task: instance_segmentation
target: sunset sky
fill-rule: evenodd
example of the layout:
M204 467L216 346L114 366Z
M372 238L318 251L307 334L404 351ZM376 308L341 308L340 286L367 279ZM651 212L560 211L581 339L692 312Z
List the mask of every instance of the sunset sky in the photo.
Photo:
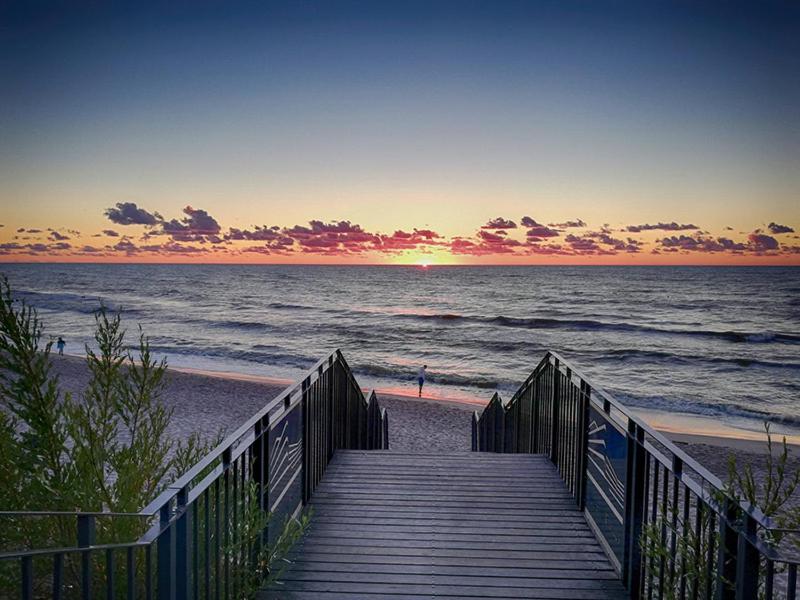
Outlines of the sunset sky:
M179 3L168 9L105 3L9 3L0 12L0 261L246 262L492 264L800 264L800 5L795 3L462 2Z

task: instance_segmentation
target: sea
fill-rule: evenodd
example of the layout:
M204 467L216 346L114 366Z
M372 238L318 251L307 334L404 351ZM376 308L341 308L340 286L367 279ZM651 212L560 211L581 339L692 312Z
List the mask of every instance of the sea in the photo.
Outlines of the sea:
M101 306L121 311L129 342L135 342L140 324L157 355L165 357L170 366L281 379L295 379L333 349L340 348L363 386L415 392L417 370L425 363L428 367L426 391L438 398L488 401L495 391L508 399L549 349L558 352L598 385L632 408L708 417L756 430L768 419L782 432L800 433L800 267L430 266L383 266L2 264L0 270L11 283L15 296L36 308L45 326L45 340L64 336L69 354L81 354L86 344L93 346L94 312Z

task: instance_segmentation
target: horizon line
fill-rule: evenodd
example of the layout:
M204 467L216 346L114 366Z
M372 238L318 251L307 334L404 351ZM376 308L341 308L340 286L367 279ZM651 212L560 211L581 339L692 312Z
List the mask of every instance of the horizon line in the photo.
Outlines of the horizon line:
M412 268L422 270L446 267L473 268L478 267L622 267L658 267L737 268L748 267L771 268L800 268L800 263L794 264L760 264L752 263L738 264L698 263L694 264L676 263L663 263L619 264L607 263L597 264L585 263L569 264L539 263L517 264L500 263L470 264L446 263L442 264L386 263L297 263L275 262L204 262L198 261L186 262L122 261L6 261L0 260L0 265L102 265L171 266L273 266L291 267L302 266L333 267L375 267Z

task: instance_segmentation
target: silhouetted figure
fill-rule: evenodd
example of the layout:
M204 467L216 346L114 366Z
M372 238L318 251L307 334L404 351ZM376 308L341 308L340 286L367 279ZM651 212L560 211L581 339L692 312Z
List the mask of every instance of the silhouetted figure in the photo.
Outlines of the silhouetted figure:
M65 346L66 344L63 338L59 336L59 337L56 344L58 351L58 355L63 355Z
M425 380L427 365L423 365L423 367L419 369L418 375L419 393L419 397L421 397L423 387Z

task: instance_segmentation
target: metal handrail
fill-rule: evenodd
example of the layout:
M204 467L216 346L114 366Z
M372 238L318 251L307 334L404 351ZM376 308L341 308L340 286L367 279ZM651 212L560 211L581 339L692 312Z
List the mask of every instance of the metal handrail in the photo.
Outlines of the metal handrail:
M122 595L114 591L115 553L125 553L127 563L127 598L135 597L136 566L142 559L148 574L145 581L149 598L155 587L159 600L185 597L192 585L197 594L201 572L198 560L201 545L205 554L205 586L211 585L210 545L215 543L214 578L236 590L238 579L229 580L230 561L255 561L255 554L235 549L237 513L244 519L249 488L255 486L259 511L291 518L308 502L336 448L369 449L388 449L388 416L373 390L366 398L339 349L316 363L301 380L288 386L137 513L94 511L0 511L0 518L74 517L77 521L78 539L76 546L15 550L0 553L0 565L12 560L20 562L20 598L32 597L34 583L33 560L51 556L53 597L59 597L63 586L65 557L80 556L79 584L85 598L96 582L91 579L98 562L90 559L93 552L105 552L107 594ZM125 542L95 543L95 521L100 518L136 518L153 520L158 519L137 539ZM271 524L258 534L253 551L277 538ZM221 545L225 553L233 552L235 556L220 558ZM215 533L210 530L212 515L216 523ZM202 532L197 521L205 517ZM220 518L225 518L225 527L220 529ZM228 521L232 518L233 540Z
M700 528L713 553L719 554L714 565L708 556L707 593L716 585L718 599L734 598L746 600L759 594L773 599L779 582L787 599L795 600L799 560L770 542L789 532L751 503L731 497L721 480L606 391L590 382L573 364L554 352L547 353L506 404L495 394L482 412L472 414L473 451L548 453L628 588L633 598L665 593L662 586L675 584L664 578L665 564L656 569L638 546L645 527L659 525L662 541L670 540L672 557L668 568L674 573L678 539L690 536L687 519L696 519L698 528L703 512L712 511L707 531ZM626 464L619 473L606 444L624 450ZM678 584L682 598L686 593L686 581ZM609 516L609 511L617 513L618 525ZM718 533L710 530L715 522L719 525ZM785 572L778 573L776 565L781 565ZM659 483L659 473L663 471L663 482ZM590 437L594 445L590 454Z

